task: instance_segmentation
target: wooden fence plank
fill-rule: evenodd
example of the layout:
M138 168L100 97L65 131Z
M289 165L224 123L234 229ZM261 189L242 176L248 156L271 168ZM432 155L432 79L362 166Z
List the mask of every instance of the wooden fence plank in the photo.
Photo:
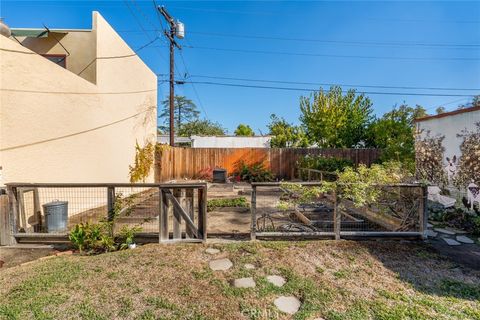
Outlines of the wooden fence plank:
M352 160L356 166L361 163L365 164L369 166L379 158L381 152L377 149L344 149L296 148L186 148L176 147L174 148L167 148L156 154L155 167L155 172L156 182L163 182L171 180L188 179L197 179L202 171L218 167L226 169L228 175L233 174L239 162L244 161L248 164L252 164L256 162L261 162L276 176L281 179L293 179L297 176L296 164L299 159L306 155L317 155L327 157L336 157Z

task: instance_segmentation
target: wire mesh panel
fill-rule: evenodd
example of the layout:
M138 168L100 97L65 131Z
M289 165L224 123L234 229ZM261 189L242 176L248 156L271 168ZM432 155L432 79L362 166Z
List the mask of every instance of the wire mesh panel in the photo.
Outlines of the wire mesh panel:
M426 191L424 186L412 185L372 186L367 192L366 202L361 203L352 197L347 188L334 188L335 191L325 191L332 189L322 188L322 182L302 182L298 183L253 183L252 204L252 238L259 236L307 236L334 236L338 239L342 236L422 236L425 229L425 211Z
M10 218L13 234L20 236L31 234L38 235L67 235L72 228L81 223L98 223L104 221L113 222L113 233L118 233L125 227L136 227L139 233L146 234L150 233L159 235L161 240L176 239L206 239L206 183L194 183L192 184L37 184L10 184L8 187L12 209Z
M323 193L318 190L318 184L312 184L300 186L299 184L275 184L271 185L265 184L264 185L254 186L254 194L253 196L255 203L252 203L255 217L252 218L253 230L256 233L276 235L293 236L302 234L309 235L332 235L334 228L335 196L331 193Z
M344 195L339 201L338 209L341 216L341 230L345 235L348 232L423 232L424 196L424 187L415 185L398 185L396 186L373 186L369 193L373 194L374 200L370 201L362 205L355 203L353 199L349 199L348 195Z

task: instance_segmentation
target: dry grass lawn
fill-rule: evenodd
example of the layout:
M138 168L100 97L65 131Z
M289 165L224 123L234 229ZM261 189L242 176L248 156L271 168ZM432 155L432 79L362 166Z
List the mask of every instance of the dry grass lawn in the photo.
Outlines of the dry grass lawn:
M226 272L212 272L208 267L208 262L212 257L204 252L206 245L146 245L136 249L93 256L59 256L0 271L0 318L5 319L291 319L313 319L319 316L329 320L336 319L480 319L480 272L459 267L441 258L424 245L414 243L388 242L313 241L309 242L252 242L209 245L223 250L215 257L227 257L234 262L234 267ZM273 305L273 300L280 295L294 295L302 301L302 307L295 316L279 313ZM230 283L233 278L253 276L258 286L252 289L234 289ZM265 281L265 275L280 274L288 280L280 289ZM244 263L253 263L257 269L245 270Z

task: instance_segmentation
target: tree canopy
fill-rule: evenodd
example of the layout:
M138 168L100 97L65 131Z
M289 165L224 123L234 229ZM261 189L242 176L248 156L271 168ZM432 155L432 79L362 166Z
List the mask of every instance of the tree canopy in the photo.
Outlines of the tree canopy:
M238 136L254 136L255 134L254 132L249 125L241 124L239 124L234 132L235 135Z
M200 113L197 108L194 102L184 96L178 96L176 95L174 99L174 118L175 126L178 130L184 124L197 120ZM159 117L163 119L164 126L158 126L164 132L168 131L169 127L169 119L170 115L169 102L168 98L161 102L163 106L162 112L160 113Z
M277 117L274 113L270 116L271 121L268 126L269 130L269 134L272 135L271 143L271 147L283 148L288 147L308 147L309 143L306 135L302 127L292 125L282 118Z
M425 116L426 112L424 108L418 105L414 107L410 107L407 105L400 105L399 108L395 107L392 111L385 113L382 117L377 119L369 126L367 144L373 147L382 148L381 160L386 161L393 160L400 161L413 171L415 155L415 126L414 119Z
M328 92L321 89L307 97L301 97L300 101L301 121L308 137L311 142L315 142L320 147L342 147L347 148L354 147L365 140L367 127L373 119L372 102L362 94L357 94L355 90L351 89L344 94L339 86L332 86Z
M219 123L204 119L205 120L195 120L181 125L178 131L178 136L186 136L188 137L193 135L214 136L221 136L225 135L225 129Z

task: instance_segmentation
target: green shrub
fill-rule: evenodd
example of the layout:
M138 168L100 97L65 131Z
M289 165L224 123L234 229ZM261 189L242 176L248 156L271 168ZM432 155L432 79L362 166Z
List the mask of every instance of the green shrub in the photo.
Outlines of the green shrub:
M321 156L314 156L306 155L297 161L297 168L303 168L312 169L329 172L338 172L336 171L342 172L345 168L354 166L354 162L348 159L336 158L328 158Z
M241 161L236 164L235 176L239 177L241 181L254 182L266 182L274 180L274 176L272 172L265 168L263 162L257 162L252 164L248 164L244 161Z
M244 197L239 197L237 198L231 198L215 199L211 199L207 201L207 211L212 211L216 209L216 208L231 207L249 207L249 203L248 203L246 198Z

